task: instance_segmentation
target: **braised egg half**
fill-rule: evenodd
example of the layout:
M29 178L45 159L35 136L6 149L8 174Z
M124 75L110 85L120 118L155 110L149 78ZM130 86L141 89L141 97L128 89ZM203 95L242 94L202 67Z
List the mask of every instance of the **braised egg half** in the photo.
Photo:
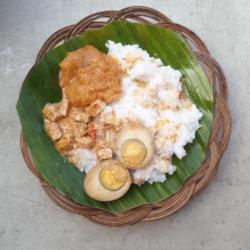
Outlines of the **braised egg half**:
M121 129L117 135L116 140L116 154L119 160L124 164L126 168L133 169L137 169L146 167L151 160L154 154L154 144L153 140L154 136L150 129L145 127L135 128L130 127Z
M89 196L94 199L100 201L112 201L117 199L121 197L128 191L131 184L131 177L129 171L123 165L120 161L116 160L107 160L100 162L96 165L89 171L85 177L84 182L84 189Z

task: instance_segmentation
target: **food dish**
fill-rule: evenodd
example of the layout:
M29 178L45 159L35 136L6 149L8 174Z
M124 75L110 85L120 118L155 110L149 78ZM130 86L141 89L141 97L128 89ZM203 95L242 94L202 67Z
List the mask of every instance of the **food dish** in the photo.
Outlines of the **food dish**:
M170 66L165 66L159 58L152 57L137 45L124 45L109 40L106 44L108 50L108 54L101 52L92 46L86 46L68 54L60 64L59 83L63 93L63 99L58 103L48 103L44 106L43 111L45 128L48 134L53 141L57 150L81 171L85 171L87 175L84 184L85 191L93 198L100 201L110 201L119 198L127 192L132 180L134 184L141 185L146 182L152 183L166 181L166 174L173 175L176 169L172 162L172 158L174 154L181 160L186 154L184 147L187 143L191 143L195 137L195 133L200 127L199 121L202 117L202 113L197 108L187 97L183 91L180 71L174 69ZM118 189L112 190L103 184L102 175L105 170L101 171L103 163L111 164L110 174L106 176L115 181L127 168L126 175L130 175ZM111 165L116 161L117 169Z
M213 118L213 103L212 88L197 61L188 44L182 36L172 31L172 27L177 30L183 32L189 37L189 31L170 22L171 29L158 27L154 25L140 24L122 21L112 21L105 25L99 23L95 25L96 14L89 27L98 26L98 30L89 30L82 24L89 22L87 19L69 29L62 29L48 39L38 54L36 63L27 76L22 87L17 105L18 112L22 126L21 148L27 165L31 170L41 181L45 190L54 201L64 208L74 212L83 214L92 220L100 222L104 217L104 224L110 224L110 220L104 211L108 211L110 215L114 213L120 213L118 221L113 215L112 223L129 223L143 217L147 218L158 217L159 213L170 214L178 209L190 199L190 194L195 193L205 185L206 175L214 171L214 158L216 154L213 145L215 137L208 142ZM82 186L82 179L86 175L74 167L64 158L60 156L44 128L43 119L41 111L45 104L59 102L62 98L58 82L59 64L66 57L68 52L74 51L87 45L93 45L101 51L108 53L105 44L109 39L124 44L137 44L151 55L161 59L165 65L170 65L182 73L183 87L187 95L203 114L202 118L199 122L201 127L197 132L194 141L186 146L187 155L179 161L177 157L173 157L173 164L177 167L174 175L168 175L167 181L150 184L146 182L140 186L132 184L126 195L112 202L99 202L87 196ZM202 52L204 48L196 38L196 48ZM152 15L151 10L143 10L139 15L147 14ZM120 13L133 13L134 7ZM109 16L119 12L105 13ZM151 209L153 213L147 214ZM146 207L140 206L147 203ZM129 212L123 214L124 210ZM135 9L142 9L142 6ZM74 27L78 27L75 31Z

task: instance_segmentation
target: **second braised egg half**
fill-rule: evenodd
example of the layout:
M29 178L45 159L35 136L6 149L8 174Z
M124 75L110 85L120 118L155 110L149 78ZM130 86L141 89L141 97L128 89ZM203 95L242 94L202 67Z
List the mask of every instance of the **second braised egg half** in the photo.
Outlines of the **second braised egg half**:
M143 168L150 162L153 156L154 152L153 140L154 136L150 129L144 127L136 128L128 128L130 127L122 129L117 135L116 142L116 153L119 159L124 164L126 168L132 169L136 169Z
M87 174L84 180L84 188L87 194L92 198L99 201L110 201L115 200L123 196L128 190L131 184L131 177L129 172L123 165L120 161L114 160L107 160L99 163L90 170Z

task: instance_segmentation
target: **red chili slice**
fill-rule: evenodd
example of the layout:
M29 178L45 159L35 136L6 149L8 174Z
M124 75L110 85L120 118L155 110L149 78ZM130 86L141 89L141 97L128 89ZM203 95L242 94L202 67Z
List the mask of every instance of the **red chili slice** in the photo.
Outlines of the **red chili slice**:
M96 139L96 131L94 130L90 130L89 129L88 134L92 139Z

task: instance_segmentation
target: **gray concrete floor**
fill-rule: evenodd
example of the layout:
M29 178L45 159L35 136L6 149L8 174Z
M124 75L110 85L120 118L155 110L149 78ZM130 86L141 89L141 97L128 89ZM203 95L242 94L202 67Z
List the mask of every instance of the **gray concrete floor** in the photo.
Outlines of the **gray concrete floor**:
M35 0L0 0L0 128L1 132L0 145L0 249L54 249L146 249L176 249L180 250L203 249L230 249L245 250L250 249L250 201L249 197L250 189L250 154L249 149L250 131L249 127L250 83L250 31L249 27L250 19L250 2L246 0L211 0L207 1L195 0L140 0L136 1L128 0L87 0L83 1L79 0ZM34 177L25 166L19 150L19 140L20 124L15 110L15 106L22 81L33 63L39 48L50 34L61 27L74 23L90 13L106 9L118 9L134 4L141 5L147 5L158 9L175 21L185 25L196 32L206 43L212 54L223 67L228 80L230 106L233 118L233 128L231 142L220 164L219 171L211 185L202 193L193 199L184 209L169 218L150 223L143 223L122 228L109 228L97 225L79 216L68 213L58 207L49 200Z

